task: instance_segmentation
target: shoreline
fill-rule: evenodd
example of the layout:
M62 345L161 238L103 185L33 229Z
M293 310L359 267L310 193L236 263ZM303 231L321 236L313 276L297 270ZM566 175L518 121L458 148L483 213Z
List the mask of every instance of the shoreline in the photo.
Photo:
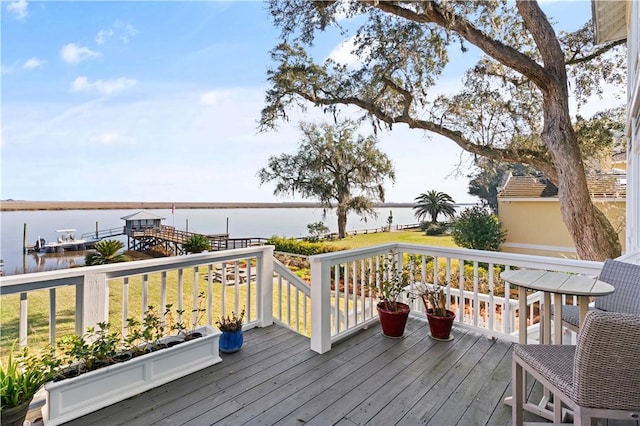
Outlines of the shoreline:
M171 210L174 205L176 209L227 209L250 208L321 208L320 203L308 202L174 202L110 202L80 201L33 201L11 200L2 200L0 203L0 211L26 211L49 210L102 210L151 209L156 210L160 209ZM381 203L376 205L378 208L393 207L413 207L414 203Z

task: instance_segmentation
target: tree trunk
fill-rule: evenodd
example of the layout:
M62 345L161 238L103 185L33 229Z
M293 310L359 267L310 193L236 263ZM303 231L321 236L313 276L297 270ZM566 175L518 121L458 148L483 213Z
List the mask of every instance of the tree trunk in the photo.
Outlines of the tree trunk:
M339 207L337 208L338 224L338 237L341 239L346 238L347 213L345 209Z
M557 179L558 193L562 218L575 244L579 258L586 260L604 261L605 259L618 257L621 253L621 247L618 236L613 227L601 211L594 206L588 190L585 172L576 136L571 125L569 115L565 111L562 100L550 98L545 109L545 130L542 136L549 149L558 173Z
M529 77L539 77L533 80L543 94L544 128L541 136L552 158L557 175L558 196L563 220L575 243L578 255L581 259L603 261L608 258L615 258L621 254L621 247L616 232L602 213L594 205L589 194L581 151L571 121L568 102L569 98L565 58L554 30L537 3L521 0L515 3L536 43L543 63L544 71L533 76L523 72Z

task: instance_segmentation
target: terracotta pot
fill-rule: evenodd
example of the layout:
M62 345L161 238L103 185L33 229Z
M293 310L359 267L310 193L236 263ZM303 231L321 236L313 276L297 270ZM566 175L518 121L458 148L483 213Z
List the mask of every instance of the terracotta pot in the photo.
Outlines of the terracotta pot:
M426 314L428 319L430 330L430 337L442 341L449 341L453 339L450 334L455 318L455 313L451 311L447 310L447 316L442 317L432 314L433 310L429 309Z
M24 422L29 409L29 406L31 402L31 399L17 406L10 408L2 410L0 420L0 424L3 426L22 426Z
M409 305L398 302L396 303L397 309L396 311L390 311L384 308L385 304L381 302L377 304L378 314L379 316L383 334L388 337L398 338L403 336L405 327L410 310Z

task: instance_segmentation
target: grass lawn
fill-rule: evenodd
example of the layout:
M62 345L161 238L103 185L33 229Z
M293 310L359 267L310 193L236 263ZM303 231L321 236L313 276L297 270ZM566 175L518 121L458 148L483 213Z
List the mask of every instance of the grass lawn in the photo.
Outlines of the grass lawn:
M372 246L382 244L397 242L412 244L422 244L447 247L458 247L453 241L452 236L426 236L423 231L418 229L414 230L407 230L351 235L341 240L327 242L327 244L338 247L347 248L351 249Z

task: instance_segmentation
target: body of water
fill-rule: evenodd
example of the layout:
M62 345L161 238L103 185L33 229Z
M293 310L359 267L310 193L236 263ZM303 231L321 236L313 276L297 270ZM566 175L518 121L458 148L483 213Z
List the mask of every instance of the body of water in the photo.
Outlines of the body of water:
M75 237L80 238L82 234L95 232L97 222L99 230L103 230L125 226L121 218L136 212L138 210L47 210L45 211L22 211L0 212L0 257L4 263L3 270L6 275L20 273L24 270L31 272L66 268L75 265L84 265L84 252L70 252L55 254L43 254L33 253L23 256L23 244L24 224L26 224L26 240L28 245L33 245L38 238L43 238L48 242L57 239L56 229L76 229ZM173 215L170 209L162 210L148 210L149 212L165 218L163 224L196 233L207 234L229 233L231 238L256 237L268 238L274 235L293 237L303 237L308 235L307 225L322 220L331 232L337 232L337 219L334 211L329 211L324 219L322 208L240 208L238 209L177 209ZM393 224L405 225L417 222L410 207L395 207L377 209L378 217L363 221L357 216L352 215L348 217L347 231L370 229L386 226L390 211L393 215ZM126 243L126 237L121 237L122 241Z

